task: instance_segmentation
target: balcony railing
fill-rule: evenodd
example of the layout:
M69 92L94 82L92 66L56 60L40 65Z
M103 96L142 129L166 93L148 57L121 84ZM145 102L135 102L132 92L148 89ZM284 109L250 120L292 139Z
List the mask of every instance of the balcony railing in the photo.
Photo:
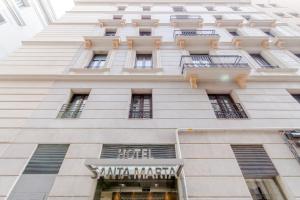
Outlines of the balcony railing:
M138 109L132 108L132 105L129 112L129 118L152 118L152 110L149 106L149 109L148 107L143 109Z
M62 106L57 118L78 118L82 112L85 105L84 104L73 106L75 105L69 104L65 104Z
M170 21L175 20L197 20L202 19L202 17L198 15L171 15L170 17Z
M225 111L223 110L214 109L214 111L216 115L217 118L228 119L243 119L248 118L244 110L240 104L238 103L234 103L231 108L230 111L228 110ZM219 104L217 103L212 103L213 108L218 108L219 106Z
M249 68L249 67L248 63L246 63L242 62L242 56L234 55L210 55L206 57L205 58L200 56L182 56L180 62L180 66L182 70L182 75L186 69L189 68Z
M210 36L219 36L219 34L217 34L215 30L195 30L191 29L189 30L174 30L173 37L176 38L178 36L207 36L205 37Z

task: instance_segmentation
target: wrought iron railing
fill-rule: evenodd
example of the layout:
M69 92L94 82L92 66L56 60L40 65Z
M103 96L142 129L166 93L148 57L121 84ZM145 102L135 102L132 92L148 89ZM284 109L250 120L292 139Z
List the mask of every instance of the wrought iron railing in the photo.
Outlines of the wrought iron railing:
M206 56L182 56L180 62L180 66L182 70L182 74L188 68L249 68L249 64L244 62L242 62L242 56L234 55L208 55Z
M175 20L193 20L193 19L197 20L202 19L202 17L198 15L171 15L170 17L170 21Z
M77 105L75 106L71 104L64 104L61 108L59 113L57 117L58 118L78 118L82 112L85 105L83 104Z
M288 146L290 150L294 156L295 158L298 162L300 165L300 156L297 151L296 149L296 145L297 145L296 143L293 139L289 138L289 133L292 131L286 131L283 136L283 138L285 142Z
M229 110L215 109L220 107L218 103L212 103L212 105L214 109L215 114L217 118L228 119L243 119L248 118L248 117L241 105L238 103L236 103L232 104L231 109Z
M152 118L152 109L149 107L143 108L145 109L140 109L132 108L132 105L130 108L129 114L129 118Z
M204 37L211 36L219 36L219 34L217 34L215 30L201 30L191 29L188 29L184 30L174 30L173 37L176 38L178 36L206 36Z
M279 66L268 64L262 64L264 65L260 64L259 65L260 67L266 69L278 69L279 67Z

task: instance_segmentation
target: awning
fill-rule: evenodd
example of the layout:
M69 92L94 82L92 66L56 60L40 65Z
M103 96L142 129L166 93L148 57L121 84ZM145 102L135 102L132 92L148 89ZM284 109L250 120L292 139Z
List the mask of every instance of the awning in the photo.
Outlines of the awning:
M92 178L99 179L99 178L110 179L167 179L176 178L180 175L183 165L183 159L87 159L85 165L92 171L94 175Z

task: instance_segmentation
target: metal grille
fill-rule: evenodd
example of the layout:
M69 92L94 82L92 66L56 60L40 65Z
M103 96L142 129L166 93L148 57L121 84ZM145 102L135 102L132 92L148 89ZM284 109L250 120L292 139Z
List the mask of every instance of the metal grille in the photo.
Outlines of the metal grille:
M175 145L130 145L110 144L104 144L102 149L101 156L102 159L118 159L119 157L119 152L123 150L124 149L150 149L152 158L157 159L172 159L176 158L176 156ZM139 158L141 159L142 157L139 153Z
M260 67L265 68L278 68L278 66L274 66L269 63L264 57L259 54L250 54L253 59L258 63Z
M273 164L271 160L265 151L262 145L231 145L232 148L237 160L243 174L245 178L272 178L278 175L278 173Z
M248 63L243 62L242 56L236 55L218 55L198 54L193 54L195 55L187 56L182 56L180 62L180 66L182 70L182 74L186 69L193 68L249 68L249 67Z
M150 94L134 94L133 93L130 107L129 118L152 118L152 95Z
M87 94L74 94L69 104L64 104L61 109L58 115L58 118L78 118L80 115L84 107L89 95Z
M240 104L238 103L234 103L234 102L230 96L231 95L221 94L223 95L217 94L210 94L209 97L210 100L216 116L218 118L231 119L248 118L244 110Z
M69 145L59 144L42 144L37 146L37 148L35 152L30 160L23 173L24 174L57 174L59 170L64 159L66 153L68 149Z
M189 29L183 29L181 30L174 30L173 37L176 38L178 36L219 36L219 34L217 34L215 30L211 29L212 30L205 30Z
M148 199L157 200L176 200L177 198L177 193L175 192L167 192L169 193L163 192L133 192L135 193L130 192L126 192L116 193L114 191L113 195L113 199L128 200L150 200Z

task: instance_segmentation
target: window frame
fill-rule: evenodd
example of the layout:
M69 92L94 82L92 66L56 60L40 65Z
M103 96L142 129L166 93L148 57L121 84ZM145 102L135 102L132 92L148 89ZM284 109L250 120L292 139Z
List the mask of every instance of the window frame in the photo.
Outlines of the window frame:
M153 54L152 52L150 53L136 53L135 59L135 63L134 68L137 69L153 69ZM140 62L139 58L143 58L141 59L142 65L137 64ZM149 62L150 60L151 66L149 66L145 63ZM147 59L147 57L151 57L151 59Z

